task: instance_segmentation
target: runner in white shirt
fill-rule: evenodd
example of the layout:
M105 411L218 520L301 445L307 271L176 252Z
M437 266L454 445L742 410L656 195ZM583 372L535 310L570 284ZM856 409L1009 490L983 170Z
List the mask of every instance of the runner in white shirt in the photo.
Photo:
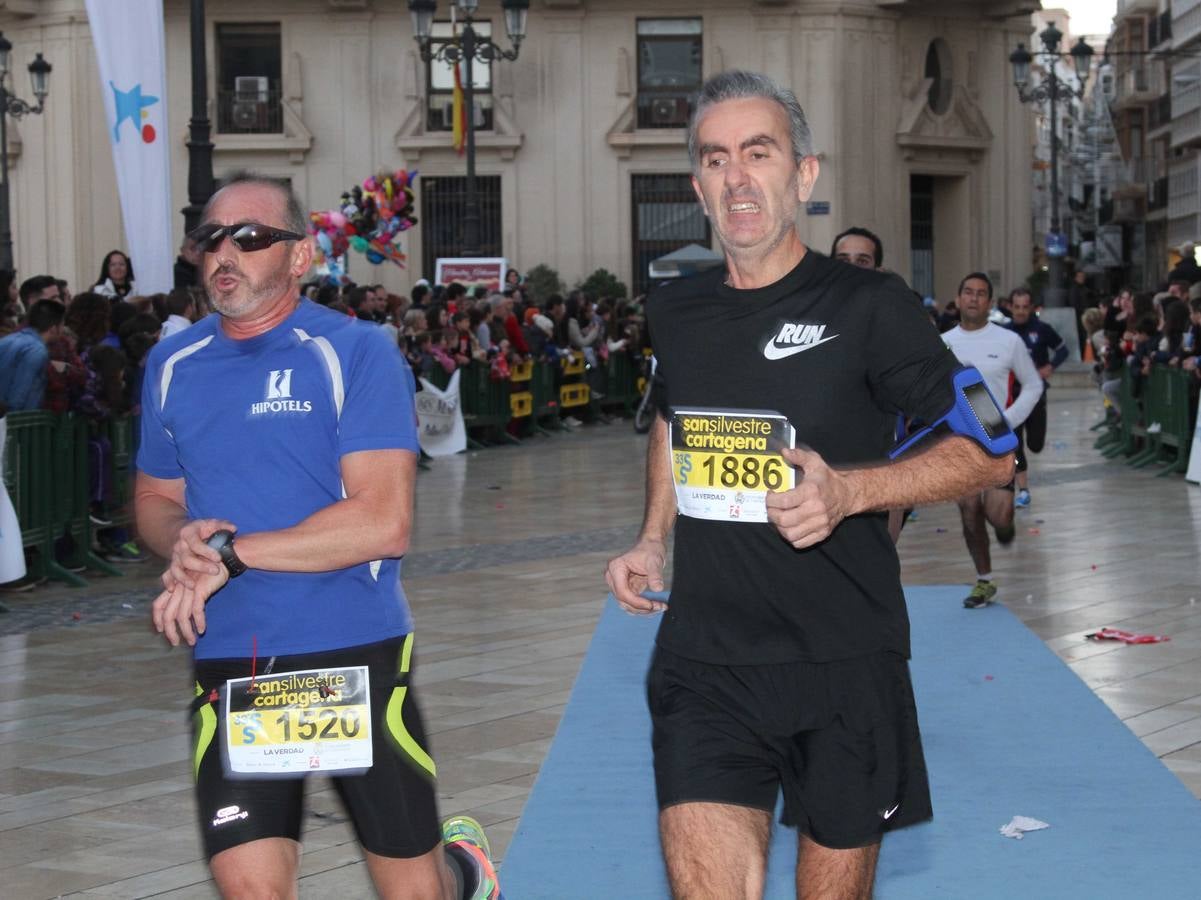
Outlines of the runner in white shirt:
M992 282L983 273L971 273L961 283L956 301L960 314L960 325L945 333L942 338L962 364L974 366L981 372L994 399L1004 406L1010 394L1010 378L1014 377L1021 386L1021 393L1013 404L1005 409L1005 417L1011 428L1019 427L1032 412L1043 392L1043 382L1021 338L1013 332L989 321L993 290ZM986 525L993 525L999 543L1006 545L1014 540L1014 484L966 496L958 501L966 543L977 572L976 584L963 602L966 608L981 608L991 603L997 591L991 577L990 541Z

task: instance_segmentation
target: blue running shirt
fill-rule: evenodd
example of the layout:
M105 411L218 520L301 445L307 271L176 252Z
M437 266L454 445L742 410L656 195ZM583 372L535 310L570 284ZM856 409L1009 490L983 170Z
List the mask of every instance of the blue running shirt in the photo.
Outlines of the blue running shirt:
M223 518L235 523L239 535L288 528L344 497L339 462L344 455L364 450L401 449L418 453L412 374L398 350L378 328L302 300L294 313L267 333L241 341L226 337L215 314L160 342L149 355L144 380L138 468L153 478L186 480L186 508L190 518ZM400 583L401 559L384 559L324 573L279 573L252 569L230 581L206 605L207 630L194 647L196 659L250 657L254 640L260 656L318 652L379 641L411 632L411 615Z

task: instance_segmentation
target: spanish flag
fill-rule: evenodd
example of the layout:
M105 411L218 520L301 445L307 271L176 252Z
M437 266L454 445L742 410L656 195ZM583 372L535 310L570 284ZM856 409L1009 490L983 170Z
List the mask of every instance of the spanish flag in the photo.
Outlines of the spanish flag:
M458 154L462 155L466 147L466 114L459 62L456 62L454 68L454 81L452 111L453 121L452 125L453 145Z

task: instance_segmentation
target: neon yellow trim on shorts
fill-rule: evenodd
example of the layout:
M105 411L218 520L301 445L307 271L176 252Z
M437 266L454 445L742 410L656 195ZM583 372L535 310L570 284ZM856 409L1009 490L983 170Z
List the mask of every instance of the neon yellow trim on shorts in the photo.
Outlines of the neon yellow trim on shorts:
M194 721L197 733L193 764L194 770L194 779L198 779L199 769L204 755L212 741L217 729L217 715L211 703L205 703L194 715ZM204 692L198 681L195 685L195 696L199 698Z
M402 647L399 663L399 673L406 674L409 672L414 641L414 633L410 632L405 638Z
M407 687L398 685L393 690L388 702L385 714L385 719L390 734L404 753L417 765L432 777L436 777L436 767L434 761L425 749L421 747L409 732L403 720L403 705L407 695ZM405 638L398 663L398 672L406 675L410 668L414 637L411 631Z

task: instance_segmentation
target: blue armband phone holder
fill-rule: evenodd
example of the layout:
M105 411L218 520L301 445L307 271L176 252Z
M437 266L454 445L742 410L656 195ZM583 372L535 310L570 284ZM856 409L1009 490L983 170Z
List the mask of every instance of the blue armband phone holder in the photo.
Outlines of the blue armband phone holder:
M953 405L931 425L923 426L903 439L889 454L889 459L895 459L909 450L923 439L939 430L970 438L991 455L1000 457L1017 449L1017 438L1005 419L1002 409L990 393L982 375L975 367L965 366L955 370L952 380L955 397Z

